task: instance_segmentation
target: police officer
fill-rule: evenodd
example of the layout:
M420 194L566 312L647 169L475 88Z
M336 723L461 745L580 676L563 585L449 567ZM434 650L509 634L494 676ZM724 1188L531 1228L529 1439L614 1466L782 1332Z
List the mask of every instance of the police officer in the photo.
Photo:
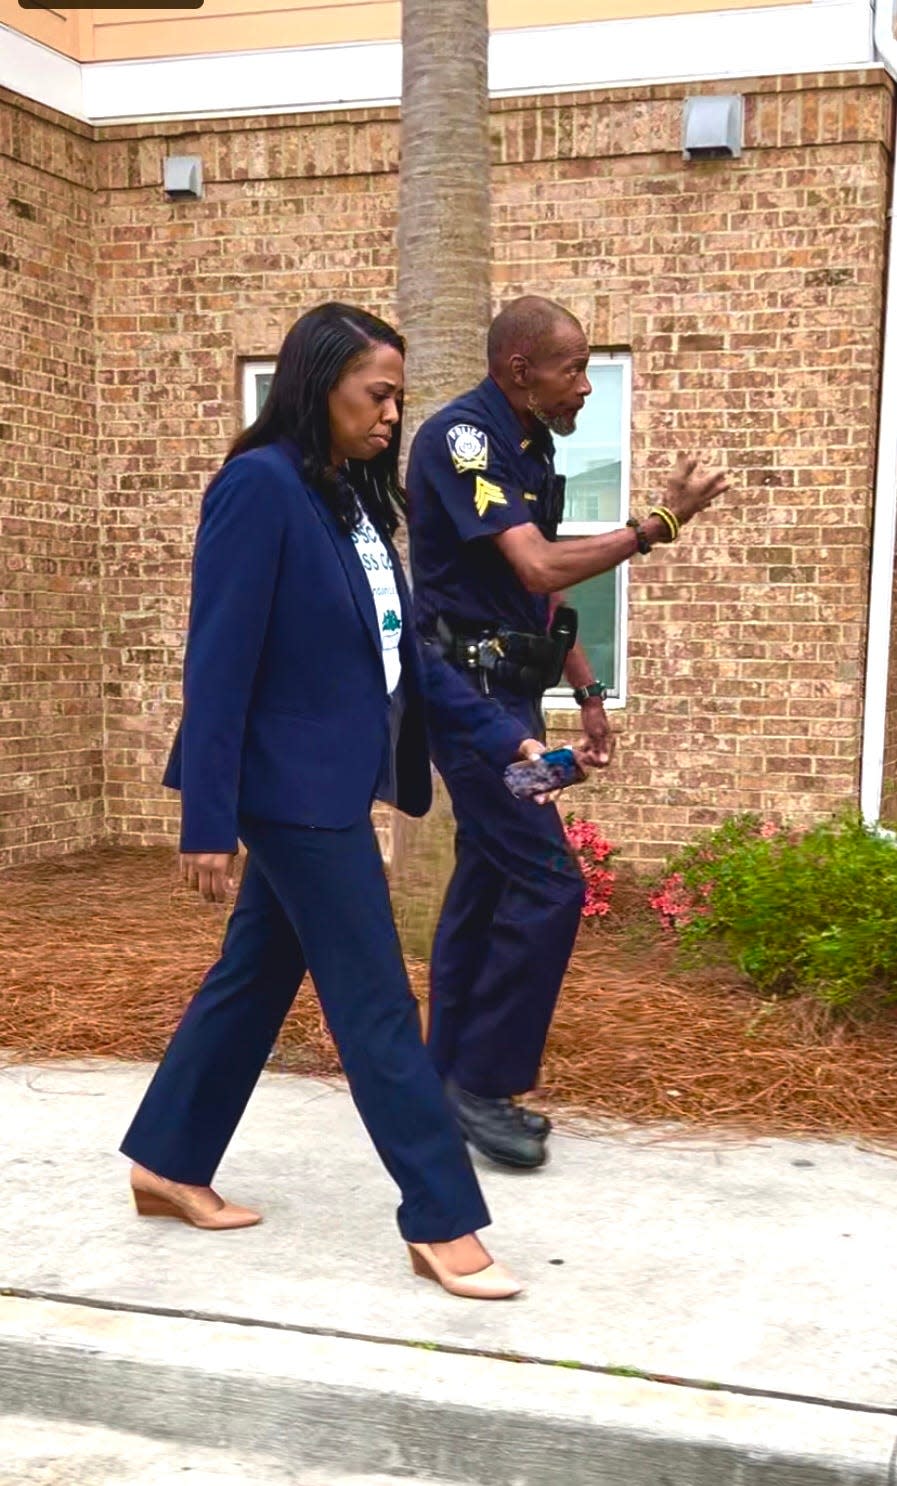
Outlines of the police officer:
M487 379L422 424L412 447L407 474L410 545L417 622L424 644L435 644L476 689L515 717L533 738L544 738L541 695L565 674L582 709L584 762L603 768L611 761L613 742L603 704L605 693L575 637L575 616L564 602L564 589L678 537L679 527L728 488L725 475L699 473L695 460L680 455L662 503L640 523L634 519L614 533L554 542L563 512L563 480L554 473L554 437L570 435L591 388L587 375L589 344L576 318L555 302L529 295L506 306L489 328ZM535 1085L552 1014L577 933L585 888L556 807L514 798L482 754L436 730L431 739L434 760L449 790L456 820L456 863L437 926L432 953L429 1045L466 1137L480 1151L498 1163L532 1169L545 1161L550 1121L514 1101Z

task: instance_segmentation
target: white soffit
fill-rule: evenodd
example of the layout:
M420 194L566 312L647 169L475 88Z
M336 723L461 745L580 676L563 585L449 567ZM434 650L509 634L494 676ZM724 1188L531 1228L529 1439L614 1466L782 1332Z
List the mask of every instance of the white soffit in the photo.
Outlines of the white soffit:
M814 0L810 3L495 32L490 39L490 89L493 95L515 95L643 83L773 75L857 68L873 64L872 17L868 0ZM93 124L173 118L292 112L398 103L401 89L401 48L399 42L378 42L166 59L79 64L0 26L0 85Z
M79 120L85 121L82 85L82 67L75 61L0 24L0 86L20 95L44 104Z

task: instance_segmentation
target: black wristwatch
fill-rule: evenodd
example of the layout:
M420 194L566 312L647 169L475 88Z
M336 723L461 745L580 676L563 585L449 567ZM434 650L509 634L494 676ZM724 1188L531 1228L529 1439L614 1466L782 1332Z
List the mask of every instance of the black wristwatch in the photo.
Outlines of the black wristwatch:
M591 698L598 697L603 703L608 694L607 688L600 681L593 681L587 684L573 689L573 696L576 703L581 706Z

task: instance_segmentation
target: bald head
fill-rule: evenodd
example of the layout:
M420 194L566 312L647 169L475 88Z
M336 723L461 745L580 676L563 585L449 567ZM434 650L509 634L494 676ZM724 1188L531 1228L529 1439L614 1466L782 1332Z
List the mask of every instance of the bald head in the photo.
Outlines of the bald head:
M532 362L539 362L557 353L571 335L584 339L583 331L575 316L558 303L540 296L531 295L516 299L503 308L491 324L488 335L487 350L489 370L494 376L505 367L512 356L522 356Z
M527 429L540 423L561 436L573 433L577 418L591 389L587 374L590 345L577 318L557 302L538 296L525 296L510 303L493 320L488 337L489 376L497 383Z

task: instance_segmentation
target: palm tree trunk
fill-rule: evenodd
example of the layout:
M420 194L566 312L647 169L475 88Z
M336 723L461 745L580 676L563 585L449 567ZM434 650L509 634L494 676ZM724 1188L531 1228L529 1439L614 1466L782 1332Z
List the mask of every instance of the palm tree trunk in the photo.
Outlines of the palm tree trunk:
M408 342L409 419L406 448L412 428L436 408L479 380L483 375L486 333L490 315L490 154L487 63L488 45L487 0L403 0L403 83L399 223L399 320Z
M488 0L403 0L403 79L399 219L399 323L408 343L404 448L407 452L415 427L440 406L480 380L484 373L486 336L490 315L490 150L488 96ZM389 844L390 878L398 890L397 910L418 919L424 913L434 916L440 875L437 862L450 838L450 814L441 789L428 822L413 824L393 811Z

